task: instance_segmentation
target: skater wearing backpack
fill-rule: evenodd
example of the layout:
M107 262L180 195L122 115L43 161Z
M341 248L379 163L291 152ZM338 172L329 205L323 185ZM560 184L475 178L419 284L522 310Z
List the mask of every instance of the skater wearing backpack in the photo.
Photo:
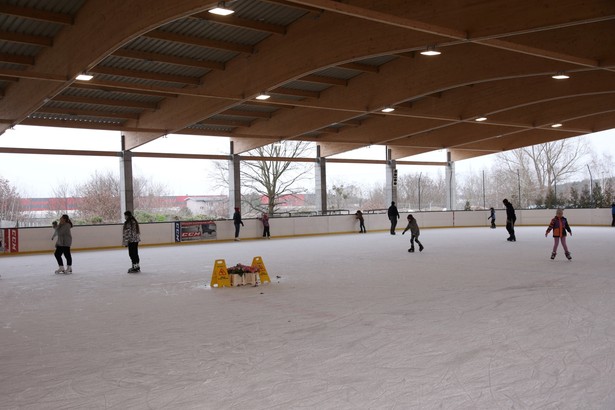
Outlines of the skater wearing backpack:
M60 219L59 224L53 223L54 233L52 236L52 240L57 237L55 246L56 248L54 255L59 266L55 273L58 274L72 274L72 256L70 250L72 243L71 229L73 224L68 215L64 214ZM65 270L62 255L66 258L66 268Z
M565 252L565 255L568 260L572 259L566 243L566 237L568 232L572 237L572 232L567 220L563 215L563 208L558 208L556 212L556 216L552 219L545 233L545 237L547 237L550 231L553 230L554 245L552 250L551 259L555 259L557 249L559 245L560 241Z
M408 222L407 226L402 233L402 235L409 230L411 231L411 248L407 252L414 252L414 244L415 240L419 247L419 253L425 248L422 244L418 239L420 231L416 220L411 214L407 216Z
M123 246L128 247L128 252L133 266L128 271L128 273L140 273L140 260L138 252L138 245L140 241L140 228L138 222L129 210L124 213L125 219L123 226Z

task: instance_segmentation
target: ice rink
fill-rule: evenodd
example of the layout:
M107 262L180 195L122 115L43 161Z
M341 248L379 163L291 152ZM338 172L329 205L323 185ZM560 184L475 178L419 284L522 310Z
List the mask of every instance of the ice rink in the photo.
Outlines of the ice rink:
M574 259L567 262L561 250L555 261L549 260L553 239L544 237L545 227L517 228L518 243L509 243L504 228L424 229L420 235L426 250L408 254L409 234L392 236L384 232L275 239L275 220L271 221L273 239L194 245L140 248L142 274L126 275L130 263L126 250L74 252L73 275L54 275L55 261L52 254L0 257L0 409L515 409L615 409L615 228L572 227L574 235L567 241ZM262 256L273 282L256 287L212 289L208 286L214 259L225 259L229 266L238 262L249 264L254 256Z

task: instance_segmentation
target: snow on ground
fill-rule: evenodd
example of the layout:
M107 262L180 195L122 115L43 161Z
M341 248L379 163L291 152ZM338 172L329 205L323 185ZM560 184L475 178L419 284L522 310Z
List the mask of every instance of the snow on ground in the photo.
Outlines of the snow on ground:
M574 260L566 261L561 251L556 260L549 260L552 238L544 238L544 227L517 228L518 243L508 243L503 228L434 229L421 231L425 252L407 253L409 237L382 232L147 248L141 248L142 274L126 275L130 263L126 250L74 252L74 275L54 275L55 264L52 254L0 258L0 409L553 409L615 409L615 258L613 250L615 228L573 227L574 236L568 239ZM211 289L208 285L215 258L249 264L254 256L262 256L273 282L256 287Z

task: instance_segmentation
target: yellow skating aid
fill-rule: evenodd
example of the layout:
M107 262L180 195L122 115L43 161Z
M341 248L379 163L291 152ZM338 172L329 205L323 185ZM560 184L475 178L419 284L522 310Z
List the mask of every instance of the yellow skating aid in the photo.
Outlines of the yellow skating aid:
M212 288L216 284L218 288L223 287L231 287L231 283L229 275L227 269L226 264L224 259L220 259L215 261L213 269L212 274L210 285Z
M271 283L267 270L261 257L260 256L256 256L255 258L254 256L251 266L253 267L257 267L259 270L258 274L259 274L261 284L262 283L267 282Z

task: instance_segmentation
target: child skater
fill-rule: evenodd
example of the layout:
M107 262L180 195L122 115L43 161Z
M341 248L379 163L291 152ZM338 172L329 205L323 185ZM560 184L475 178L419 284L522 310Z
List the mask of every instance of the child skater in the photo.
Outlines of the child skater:
M490 216L486 219L491 219L491 229L495 229L496 227L495 220L496 222L496 216L495 211L493 207L491 207L490 210Z
M366 230L364 222L364 218L361 210L357 210L355 214L355 218L359 220L360 226L360 233L366 233Z
M420 231L416 220L411 214L407 216L408 222L407 226L402 233L402 235L409 230L411 231L411 248L407 252L414 252L414 240L419 246L419 252L423 251L424 247L418 239Z
M263 225L263 238L271 239L270 238L270 228L269 217L267 213L263 213L261 218L257 218L262 221Z
M72 244L72 240L71 229L74 225L67 214L62 215L58 224L54 222L52 225L54 229L54 232L52 236L52 240L57 237L54 255L58 264L58 269L54 272L57 274L72 274L72 258L70 248ZM64 264L62 259L63 254L65 257L67 266L65 270Z
M552 250L551 259L553 259L556 257L556 253L560 240L565 253L565 255L568 260L572 259L571 255L567 247L566 240L567 232L572 236L572 232L567 220L563 215L563 208L558 208L556 212L556 216L552 219L545 233L545 237L547 237L550 231L553 230L554 245Z

